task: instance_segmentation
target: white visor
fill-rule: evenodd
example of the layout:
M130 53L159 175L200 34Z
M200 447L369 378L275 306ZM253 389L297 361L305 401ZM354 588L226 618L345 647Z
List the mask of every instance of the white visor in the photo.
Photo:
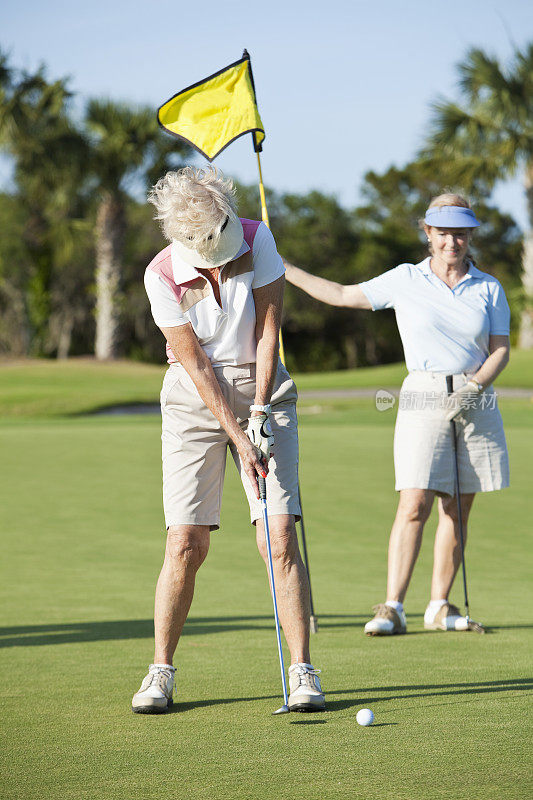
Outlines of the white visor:
M240 219L236 215L232 214L228 217L227 223L221 233L217 246L211 251L202 255L196 250L186 246L183 242L176 239L173 240L175 246L176 252L183 261L198 269L207 269L219 267L230 261L235 257L242 245L244 236L243 229Z

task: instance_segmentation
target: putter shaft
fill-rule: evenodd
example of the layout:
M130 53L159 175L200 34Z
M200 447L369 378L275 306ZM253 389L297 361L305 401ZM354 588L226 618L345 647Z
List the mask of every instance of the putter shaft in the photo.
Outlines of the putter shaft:
M290 710L288 707L288 696L285 673L278 611L277 606L270 539L267 507L266 500L266 480L262 477L258 475L258 481L263 521L268 560L268 568L270 585L273 601L276 631L278 651L282 681L284 704L275 714L286 713Z
M457 432L455 420L450 420L454 459L454 470L456 497L461 554L463 583L466 618L470 626L470 617L467 587L465 557L465 550L463 528L462 511L460 493L460 487L457 444ZM449 396L453 393L453 375L447 375L446 378L447 392Z
M303 557L308 579L309 587L310 609L310 632L314 634L318 632L318 620L314 610L313 597L312 593L311 580L306 541L305 527L304 523L303 506L301 494L300 483L298 483L298 489L300 501L300 508L301 512L300 519L300 529L302 548Z

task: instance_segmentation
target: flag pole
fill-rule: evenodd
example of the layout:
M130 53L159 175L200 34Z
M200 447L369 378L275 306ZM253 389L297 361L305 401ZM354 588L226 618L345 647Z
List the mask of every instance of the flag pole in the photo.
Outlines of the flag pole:
M262 216L262 220L270 230L270 226L268 212L266 201L266 196L263 181L262 170L261 166L260 153L256 151L259 179L259 187ZM279 336L279 349L281 360L285 365L285 357L282 334L280 329Z
M313 634L318 632L318 620L314 612L314 607L311 586L311 582L307 550L304 521L303 516L303 507L300 486L298 481L298 487L300 502L300 509L301 513L300 520L300 529L304 561L308 577L310 600L310 629ZM262 218L263 222L270 228L266 199L261 166L260 153L256 148L255 143L255 136L254 139L254 148L256 152L259 177L259 189L261 202ZM285 359L281 329L279 335L279 342L280 356L283 363L285 363Z

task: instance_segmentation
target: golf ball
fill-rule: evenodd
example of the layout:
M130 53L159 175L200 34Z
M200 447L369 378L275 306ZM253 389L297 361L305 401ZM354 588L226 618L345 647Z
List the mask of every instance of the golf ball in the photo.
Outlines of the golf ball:
M356 719L359 725L364 726L369 726L373 723L374 719L374 715L372 711L367 708L363 708L365 709L361 709L357 712Z

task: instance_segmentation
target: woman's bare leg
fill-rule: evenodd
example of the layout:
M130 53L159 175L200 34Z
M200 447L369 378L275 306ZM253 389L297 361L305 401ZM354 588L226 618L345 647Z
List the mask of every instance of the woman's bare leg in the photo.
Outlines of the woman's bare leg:
M402 489L400 493L400 498L395 520L392 528L389 542L388 563L387 601L395 601L403 603L421 545L423 528L430 514L435 494L433 490L413 489Z
M155 645L154 664L172 664L173 656L193 599L196 573L207 556L210 540L210 530L208 526L192 525L179 525L168 529L164 563L156 586L154 617Z
M455 577L461 562L461 551L456 498L447 496L438 500L439 520L435 538L434 553L434 563L431 588L431 601L447 600ZM476 494L461 494L461 504L464 541L466 545L468 519L475 495Z
M299 551L294 515L271 515L269 519L270 536L277 604L280 621L291 655L291 665L300 662L310 663L309 640L310 600L308 576ZM267 565L267 552L262 521L258 520L256 524L257 531L256 535L258 548Z

